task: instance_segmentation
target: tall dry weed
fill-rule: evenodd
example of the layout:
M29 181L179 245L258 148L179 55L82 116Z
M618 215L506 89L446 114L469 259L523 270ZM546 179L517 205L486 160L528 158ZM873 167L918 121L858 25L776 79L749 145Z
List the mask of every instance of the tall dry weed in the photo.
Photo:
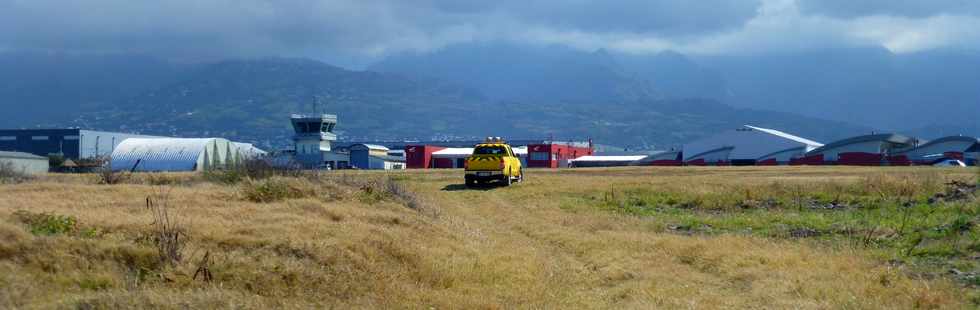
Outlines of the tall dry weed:
M116 171L112 169L112 161L110 157L105 157L97 159L99 166L95 171L96 183L100 184L111 185L119 184L129 179L129 172L125 171ZM137 167L133 167L134 170Z
M183 258L183 250L186 244L186 231L183 227L177 215L172 212L172 207L170 204L169 192L162 192L158 194L146 197L146 209L151 212L153 221L151 225L158 256L161 262L175 267Z
M290 199L294 199L317 196L317 187L307 180L299 178L272 177L272 178L254 181L250 179L241 184L241 193L244 198L249 201L261 203L268 203Z

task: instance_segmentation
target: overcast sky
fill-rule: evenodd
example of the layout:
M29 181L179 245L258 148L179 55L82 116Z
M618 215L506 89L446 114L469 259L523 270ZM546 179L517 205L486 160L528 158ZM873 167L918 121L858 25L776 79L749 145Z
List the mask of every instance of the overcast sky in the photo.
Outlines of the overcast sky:
M303 56L346 63L362 63L391 53L430 50L457 43L500 40L532 44L557 44L588 50L602 48L630 53L651 53L669 49L685 53L706 55L760 53L830 47L881 46L899 54L942 48L980 48L980 1L976 0L505 0L304 0L177 0L155 1L123 0L0 0L0 50L32 49L83 52L138 52L185 59L254 56Z

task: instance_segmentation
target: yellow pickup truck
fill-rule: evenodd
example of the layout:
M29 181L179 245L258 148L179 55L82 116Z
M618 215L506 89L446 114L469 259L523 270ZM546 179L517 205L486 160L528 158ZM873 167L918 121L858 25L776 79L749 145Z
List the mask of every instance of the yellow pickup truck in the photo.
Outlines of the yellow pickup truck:
M492 181L500 181L503 185L508 186L515 182L522 182L524 178L523 169L520 159L515 154L510 146L499 138L488 138L486 142L476 145L472 154L465 160L465 180L466 186L471 187L479 184L488 183Z

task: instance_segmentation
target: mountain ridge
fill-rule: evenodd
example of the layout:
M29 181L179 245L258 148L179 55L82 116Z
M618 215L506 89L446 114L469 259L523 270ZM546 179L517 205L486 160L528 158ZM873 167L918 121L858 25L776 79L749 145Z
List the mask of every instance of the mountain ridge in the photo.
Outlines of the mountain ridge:
M279 59L224 61L197 71L198 75L156 91L143 94L127 101L126 109L117 109L97 124L114 129L147 132L160 134L221 135L282 147L290 132L285 118L292 112L310 111L306 104L320 97L326 111L340 115L339 134L349 140L415 140L471 138L493 135L532 137L554 136L598 139L608 143L624 145L678 145L684 141L748 123L803 130L821 138L837 137L868 129L844 124L820 128L827 121L804 118L790 114L736 109L708 99L670 100L651 98L592 100L584 99L562 100L491 100L464 87L445 82L367 71L348 70L311 60Z
M980 129L974 120L980 118L980 70L980 52L966 51L930 51L900 54L878 47L833 48L748 54L690 56L670 50L646 54L631 54L601 50L592 52L557 46L531 46L482 42L478 44L457 44L432 52L393 56L368 67L374 71L424 74L460 81L481 81L472 87L482 90L492 97L500 90L495 84L507 85L517 83L534 85L542 81L564 79L561 71L542 71L529 79L515 78L535 69L528 67L481 66L486 51L503 51L492 58L494 63L518 63L522 60L514 55L534 55L535 59L561 59L568 67L578 67L582 64L603 64L620 79L643 83L648 98L667 99L702 98L714 99L736 107L787 112L812 117L846 122L885 131L902 131L917 132L924 127L961 128L960 134L980 135ZM603 74L589 75L598 81L592 84L602 86ZM480 79L480 74L498 78ZM602 97L615 97L606 91ZM636 99L621 95L618 99Z
M527 138L594 138L597 142L625 146L677 146L687 141L746 124L774 127L817 139L828 140L871 130L865 127L804 117L786 113L735 108L711 99L667 99L654 96L631 96L600 98L536 98L496 99L476 89L445 79L420 77L410 74L350 70L309 59L275 57L229 60L187 68L174 78L129 96L125 94L79 113L71 113L75 118L54 125L175 136L220 136L253 143L269 148L285 148L289 146L291 131L287 118L289 114L316 112L317 100L320 112L339 114L338 132L344 140L418 140L469 139L492 135ZM615 87L631 88L627 86L611 84Z

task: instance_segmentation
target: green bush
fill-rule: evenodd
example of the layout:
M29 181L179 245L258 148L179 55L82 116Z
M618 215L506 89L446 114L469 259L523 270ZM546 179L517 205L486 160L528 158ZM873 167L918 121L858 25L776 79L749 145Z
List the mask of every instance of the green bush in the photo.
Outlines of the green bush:
M60 167L64 164L65 160L65 158L63 154L59 153L53 153L48 155L49 165L51 168L55 168Z
M59 215L51 213L34 213L23 210L14 212L14 216L20 221L28 226L31 233L35 235L55 235L72 233L78 230L76 217L65 215Z

